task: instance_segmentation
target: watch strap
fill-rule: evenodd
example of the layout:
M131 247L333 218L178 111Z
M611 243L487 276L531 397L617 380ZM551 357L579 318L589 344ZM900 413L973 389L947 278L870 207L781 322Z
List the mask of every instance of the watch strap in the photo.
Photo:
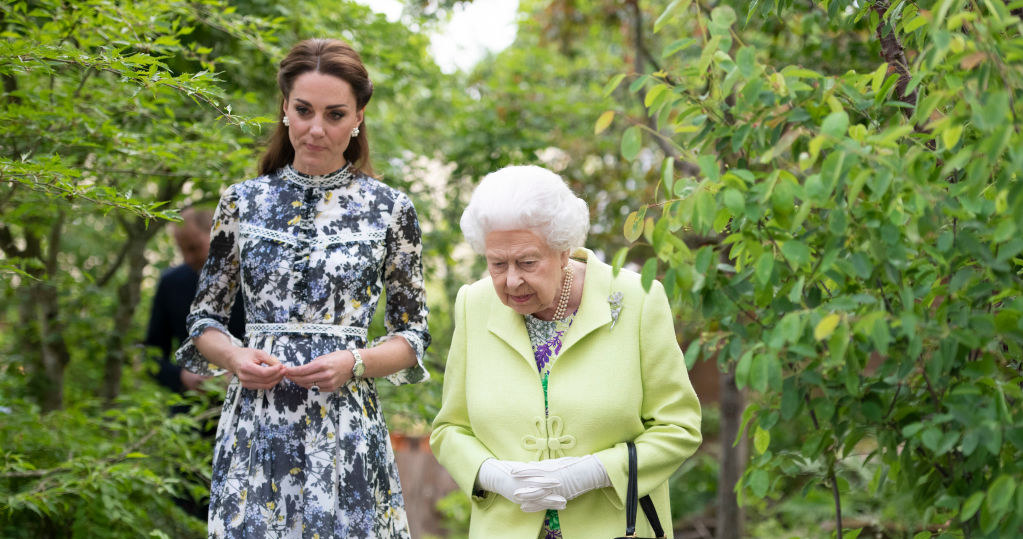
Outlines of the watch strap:
M353 377L361 378L365 372L365 366L359 350L354 348L350 350L353 356L355 361L354 360L352 371Z

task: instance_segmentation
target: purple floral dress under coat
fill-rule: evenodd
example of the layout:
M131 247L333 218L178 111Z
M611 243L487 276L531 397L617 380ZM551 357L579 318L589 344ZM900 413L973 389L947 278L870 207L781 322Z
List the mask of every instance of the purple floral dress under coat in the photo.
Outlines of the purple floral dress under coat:
M569 328L575 316L574 312L571 316L560 320L545 321L532 316L524 316L525 324L542 384L545 401L545 415L549 414L548 405L548 383L552 367L562 348L562 338ZM539 539L561 539L562 535L557 510L548 510L545 515L544 523L539 535Z
M420 231L415 211L408 196L348 167L329 175L312 177L300 174L290 167L230 187L223 195L215 214L210 251L187 322L192 339L210 327L224 331L236 289L242 287L247 324L244 346L265 350L287 365L301 365L332 351L371 346L366 333L382 292L386 289L386 340L401 335L415 351L419 364L386 378L396 384L422 382L430 377L421 363L429 338L421 262ZM214 453L208 535L212 538L408 538L408 525L392 450L373 379L356 379L332 393L308 390L285 379L269 390L244 389L235 377L229 385L218 429ZM179 364L203 376L222 372L199 354L190 338L177 353Z

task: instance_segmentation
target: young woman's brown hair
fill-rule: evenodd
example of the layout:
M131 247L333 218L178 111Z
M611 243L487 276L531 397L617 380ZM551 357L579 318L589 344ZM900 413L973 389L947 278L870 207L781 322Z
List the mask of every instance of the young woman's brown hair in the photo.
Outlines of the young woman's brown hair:
M372 98L373 86L358 53L346 41L319 38L305 40L296 44L281 62L277 77L279 87L282 93L277 109L279 117L275 130L270 138L267 149L260 161L258 174L265 175L292 163L295 153L289 138L287 127L283 123L283 103L290 94L295 80L302 74L313 71L337 77L349 83L355 95L357 108L361 111ZM344 157L355 168L369 175L373 174L370 157L367 129L364 121L359 126L359 135L352 139L344 153Z

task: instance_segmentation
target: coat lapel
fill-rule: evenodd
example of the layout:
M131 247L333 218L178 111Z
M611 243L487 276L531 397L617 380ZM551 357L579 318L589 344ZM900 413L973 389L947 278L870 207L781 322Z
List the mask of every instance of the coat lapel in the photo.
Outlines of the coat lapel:
M610 307L608 299L612 277L610 266L597 260L593 252L586 249L581 249L572 254L575 258L586 257L586 270L584 283L583 296L574 321L565 336L561 354L593 331L612 322Z
M503 341L514 350L536 370L531 346L522 316L500 302L491 284L490 313L488 320L488 330Z

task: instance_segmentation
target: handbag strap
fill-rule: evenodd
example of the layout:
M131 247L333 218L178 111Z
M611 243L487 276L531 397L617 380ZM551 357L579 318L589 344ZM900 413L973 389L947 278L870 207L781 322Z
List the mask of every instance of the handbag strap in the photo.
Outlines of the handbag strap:
M627 444L629 463L628 480L626 502L626 537L635 537L636 514L638 493L637 480L638 469L636 448L634 443L630 441ZM640 499L639 502L657 538L664 538L665 536L653 503L651 497L647 495Z
M649 495L640 498L639 502L657 538L665 538L664 532L657 515L655 507Z
M636 512L637 500L637 458L636 449L634 443L630 441L627 442L628 454L628 478L626 502L626 537L635 537Z

